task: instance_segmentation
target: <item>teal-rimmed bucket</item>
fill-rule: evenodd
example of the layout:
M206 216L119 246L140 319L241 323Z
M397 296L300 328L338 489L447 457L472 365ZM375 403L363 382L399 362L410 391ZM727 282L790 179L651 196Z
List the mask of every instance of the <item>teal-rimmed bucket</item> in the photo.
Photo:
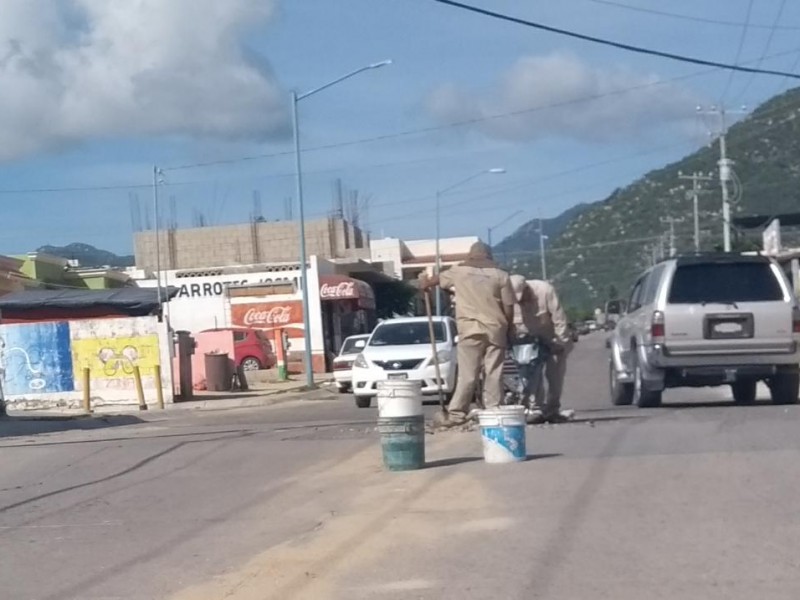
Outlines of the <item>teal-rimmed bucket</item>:
M391 471L401 471L421 469L425 464L425 437L424 414L405 417L386 417L378 419L377 429L380 435L384 467Z

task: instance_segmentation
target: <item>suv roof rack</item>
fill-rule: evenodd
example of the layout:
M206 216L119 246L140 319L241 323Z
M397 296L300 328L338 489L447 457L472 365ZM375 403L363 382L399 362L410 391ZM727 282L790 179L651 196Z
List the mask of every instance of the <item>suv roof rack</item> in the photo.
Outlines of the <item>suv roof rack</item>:
M736 262L740 263L745 262L758 263L769 262L769 258L761 254L750 254L713 252L701 253L682 254L674 258L677 260L678 264L724 263L729 262Z

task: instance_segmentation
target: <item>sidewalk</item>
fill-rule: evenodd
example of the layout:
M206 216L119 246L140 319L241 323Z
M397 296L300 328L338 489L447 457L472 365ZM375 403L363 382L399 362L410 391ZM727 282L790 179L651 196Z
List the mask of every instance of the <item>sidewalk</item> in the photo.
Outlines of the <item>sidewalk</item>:
M295 376L289 381L268 381L254 382L248 391L221 392L195 391L193 399L189 401L179 401L166 404L165 411L188 410L219 410L267 406L299 399L310 400L326 400L335 396L336 389L329 374L315 375L316 390L307 391L305 379L302 375ZM45 420L60 421L96 417L100 418L115 415L157 415L162 412L153 403L149 403L147 411L140 411L136 403L95 405L91 414L79 408L53 408L37 410L14 410L12 406L8 408L9 421L41 421Z

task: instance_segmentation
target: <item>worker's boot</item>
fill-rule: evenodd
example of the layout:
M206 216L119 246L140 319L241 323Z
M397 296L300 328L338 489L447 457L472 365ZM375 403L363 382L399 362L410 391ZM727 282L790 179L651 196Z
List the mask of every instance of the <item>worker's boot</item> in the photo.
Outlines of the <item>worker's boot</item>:
M453 413L437 412L434 417L434 426L438 428L447 429L465 424L468 420L465 415L458 413Z

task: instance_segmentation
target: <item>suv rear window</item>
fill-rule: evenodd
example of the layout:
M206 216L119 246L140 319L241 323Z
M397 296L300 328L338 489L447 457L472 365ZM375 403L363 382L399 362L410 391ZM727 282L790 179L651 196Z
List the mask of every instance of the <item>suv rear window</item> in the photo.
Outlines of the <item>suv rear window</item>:
M672 281L668 302L672 304L727 303L773 301L782 301L784 297L782 288L769 263L753 262L744 263L711 263L684 265L678 266Z

